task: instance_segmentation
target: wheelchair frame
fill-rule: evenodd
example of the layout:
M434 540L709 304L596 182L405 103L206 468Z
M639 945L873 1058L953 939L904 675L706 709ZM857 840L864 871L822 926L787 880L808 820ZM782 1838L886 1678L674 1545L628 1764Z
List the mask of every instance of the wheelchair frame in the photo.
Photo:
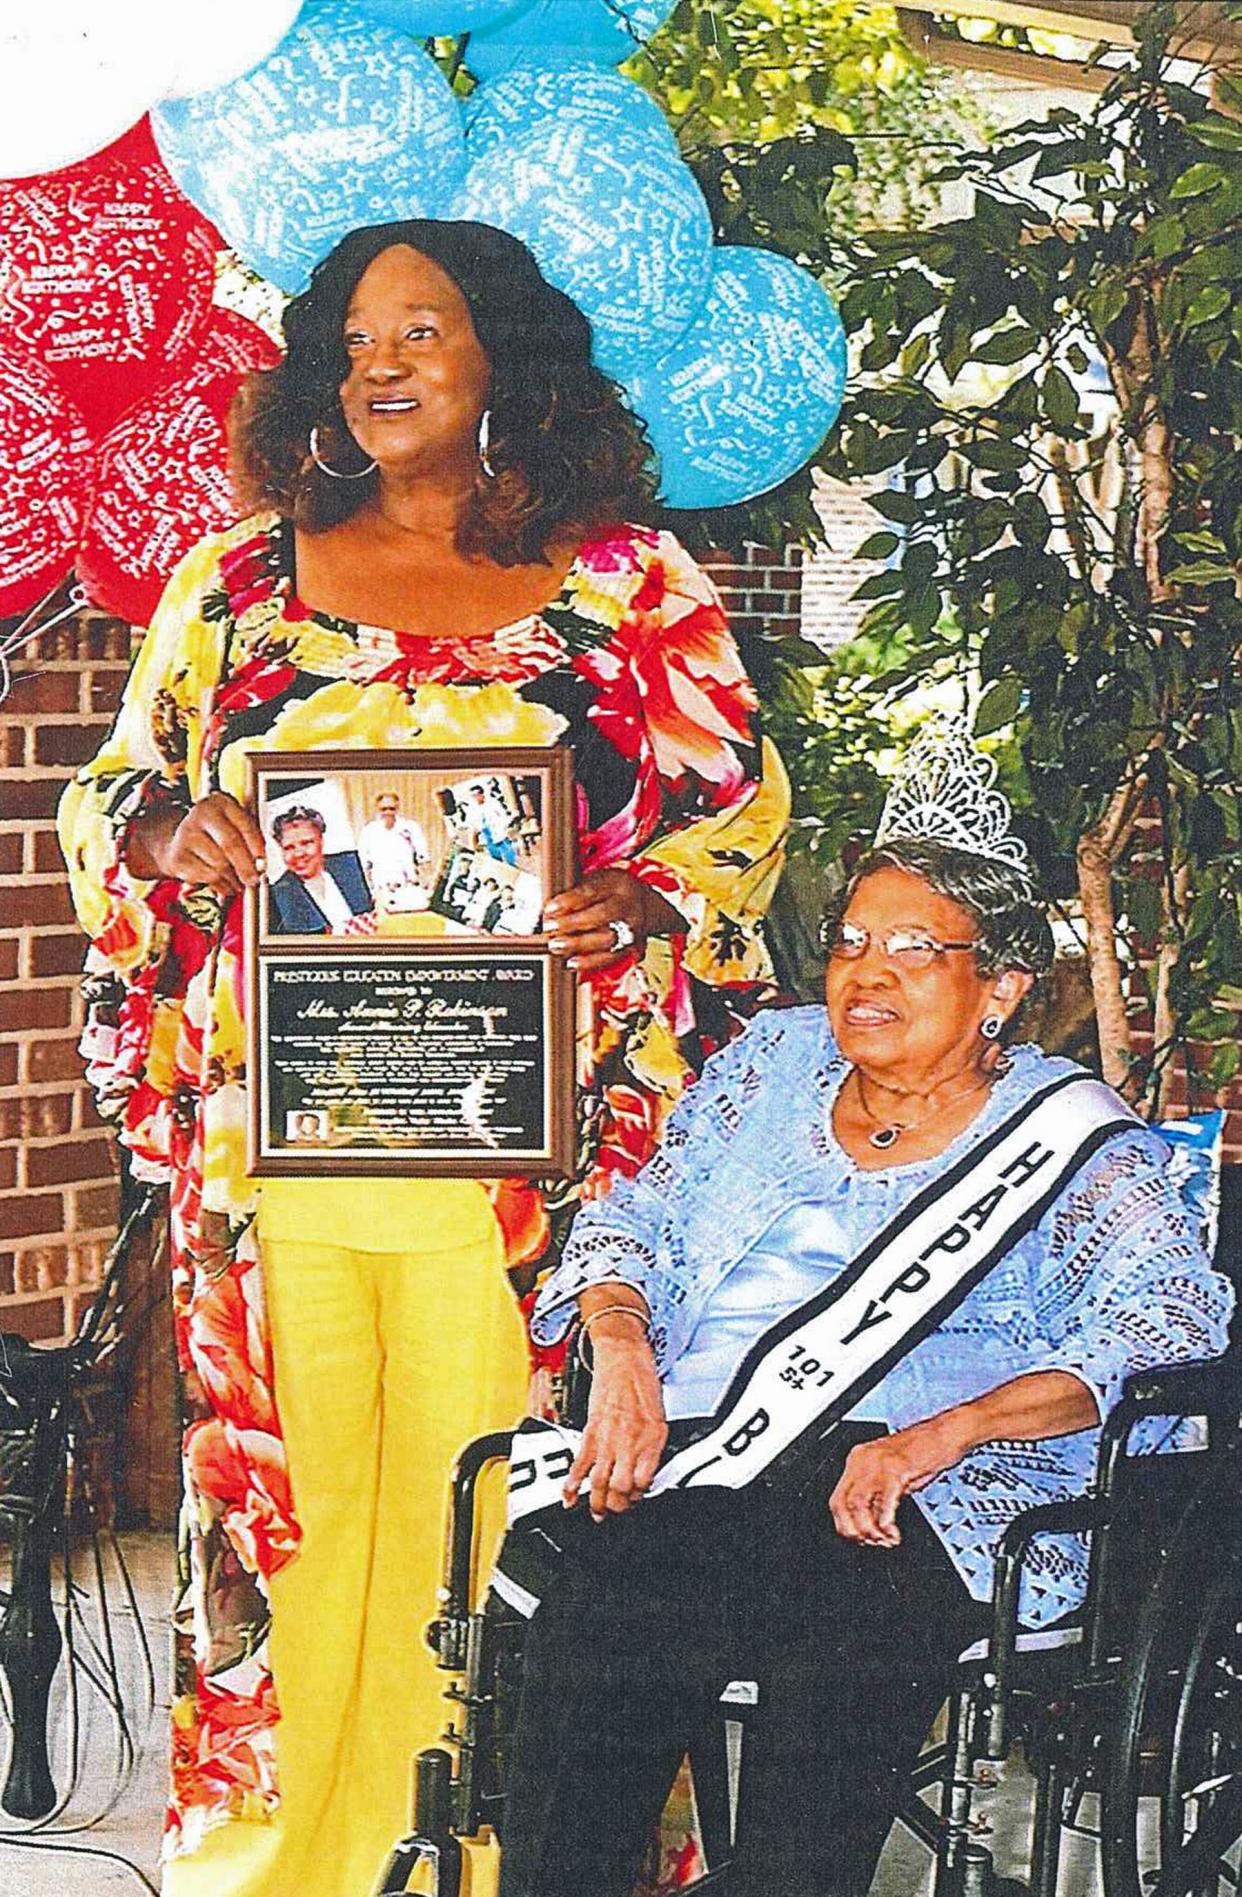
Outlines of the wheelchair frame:
M1103 1897L1213 1897L1242 1888L1242 1382L1242 1348L1237 1341L1221 1359L1132 1374L1102 1430L1093 1494L1028 1510L1004 1531L998 1555L991 1630L982 1657L962 1660L949 1687L947 1738L923 1750L896 1817L934 1856L934 1897L1056 1897L1065 1830L1078 1829L1085 1797L1097 1798ZM451 1750L422 1753L414 1834L399 1843L380 1889L385 1897L414 1890L459 1897L444 1837L470 1838L499 1827L510 1700L520 1688L511 1629L525 1624L513 1611L472 1601L476 1490L484 1469L509 1454L513 1431L500 1431L469 1443L454 1468L439 1615L427 1631L439 1664L457 1677L446 1695L456 1714L445 1736ZM1020 1633L1017 1611L1024 1563L1036 1537L1052 1532L1089 1536L1088 1587L1080 1622L1065 1645L1050 1650ZM1029 1883L1000 1877L975 1815L976 1794L1018 1743L1036 1780ZM727 1886L727 1858L715 1863L730 1827L730 1800L719 1782L698 1787L709 1870L691 1889ZM1204 1447L1165 1455L1128 1453L1134 1425L1150 1418L1203 1419ZM1217 1265L1235 1280L1242 1169L1229 1168ZM1158 1817L1159 1867L1145 1862L1152 1815ZM938 1808L921 1794L939 1790Z

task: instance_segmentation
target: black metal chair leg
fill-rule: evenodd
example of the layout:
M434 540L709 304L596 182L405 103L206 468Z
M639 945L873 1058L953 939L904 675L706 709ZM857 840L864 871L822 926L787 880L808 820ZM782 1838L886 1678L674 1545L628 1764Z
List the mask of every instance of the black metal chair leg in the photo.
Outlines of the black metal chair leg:
M21 1819L38 1819L50 1813L57 1803L48 1750L48 1711L51 1685L61 1656L62 1638L53 1607L51 1591L52 1523L45 1516L13 1520L13 1567L11 1592L0 1626L0 1667L6 1679L13 1717L12 1750L7 1780L0 1801L5 1812Z
M1056 1763L1045 1764L1039 1774L1036 1788L1032 1856L1031 1897L1056 1897L1056 1892L1060 1857L1064 1784L1062 1771Z
M974 1795L971 1736L974 1708L969 1692L960 1692L951 1697L939 1849L936 1855L934 1897L980 1897L990 1884L991 1855L971 1838L969 1829Z

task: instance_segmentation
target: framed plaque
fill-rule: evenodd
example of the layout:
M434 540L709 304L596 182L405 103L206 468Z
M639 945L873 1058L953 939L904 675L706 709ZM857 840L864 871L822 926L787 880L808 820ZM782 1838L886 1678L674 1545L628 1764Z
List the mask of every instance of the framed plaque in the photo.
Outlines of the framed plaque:
M570 1176L574 1155L574 977L549 951L543 908L574 876L572 764L565 747L255 753L248 758L251 805L266 841L268 875L248 897L249 1164L254 1175Z

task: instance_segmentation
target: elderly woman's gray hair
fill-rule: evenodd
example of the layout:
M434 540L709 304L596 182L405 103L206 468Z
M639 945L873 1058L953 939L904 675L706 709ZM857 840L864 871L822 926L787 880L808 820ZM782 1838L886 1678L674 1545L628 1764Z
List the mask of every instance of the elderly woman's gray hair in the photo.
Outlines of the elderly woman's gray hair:
M974 917L979 940L977 964L985 974L1013 967L1043 977L1052 966L1055 948L1045 909L1023 874L1002 861L966 852L930 839L894 838L871 851L855 870L834 908L835 917L842 915L859 884L868 876L888 866L922 878L934 891L959 905Z

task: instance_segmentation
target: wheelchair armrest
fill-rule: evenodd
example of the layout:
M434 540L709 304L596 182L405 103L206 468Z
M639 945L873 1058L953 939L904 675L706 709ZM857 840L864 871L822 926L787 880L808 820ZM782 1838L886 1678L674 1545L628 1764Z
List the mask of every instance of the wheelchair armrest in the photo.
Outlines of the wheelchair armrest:
M1217 1414L1242 1411L1242 1351L1232 1350L1215 1359L1169 1365L1133 1373L1124 1380L1122 1403L1133 1406L1135 1414Z
M1130 1374L1123 1383L1121 1398L1103 1422L1097 1465L1097 1491L1102 1504L1111 1502L1132 1427L1145 1416L1205 1417L1235 1430L1242 1419L1242 1351L1233 1350L1213 1360L1160 1366Z
M1049 1533L1084 1533L1098 1520L1099 1504L1092 1496L1034 1506L1024 1511L1002 1534L997 1558L993 1602L993 1621L988 1660L990 1691L982 1757L1002 1760L1007 1749L1007 1715L1016 1657L1021 1576L1029 1547L1038 1535Z

